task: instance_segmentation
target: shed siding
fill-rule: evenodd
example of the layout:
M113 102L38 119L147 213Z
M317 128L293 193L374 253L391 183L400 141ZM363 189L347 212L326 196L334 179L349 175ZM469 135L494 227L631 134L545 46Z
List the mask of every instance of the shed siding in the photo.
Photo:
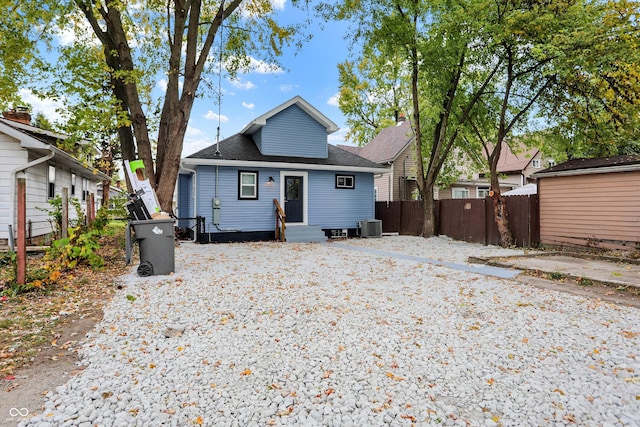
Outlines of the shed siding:
M540 239L542 244L555 245L617 247L640 246L640 171L599 174L540 178L539 183L540 211Z
M328 158L327 135L327 129L310 116L306 112L296 105L292 105L273 117L267 119L267 124L262 129L261 141L258 143L262 153L267 155L315 158Z

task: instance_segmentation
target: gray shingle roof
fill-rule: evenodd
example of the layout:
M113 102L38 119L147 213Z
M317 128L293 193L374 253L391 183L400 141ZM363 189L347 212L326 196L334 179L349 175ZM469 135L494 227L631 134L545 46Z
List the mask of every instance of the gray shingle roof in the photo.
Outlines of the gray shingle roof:
M414 140L414 133L408 120L396 125L382 129L372 140L362 147L350 147L345 149L349 151L354 152L361 156L374 162L381 163L395 160L396 158L408 144Z
M379 168L382 172L385 168L379 164L344 150L332 145L328 144L328 156L326 159L320 158L312 158L264 155L259 150L251 137L238 133L219 142L218 150L220 151L220 156L216 156L216 144L212 145L186 157L189 159L211 159L279 163L290 163L341 166L350 167L375 168Z
M584 158L570 160L536 173L534 176L542 176L555 173L587 169L597 169L624 166L638 165L640 168L640 155L623 155L621 156L616 156L584 159Z

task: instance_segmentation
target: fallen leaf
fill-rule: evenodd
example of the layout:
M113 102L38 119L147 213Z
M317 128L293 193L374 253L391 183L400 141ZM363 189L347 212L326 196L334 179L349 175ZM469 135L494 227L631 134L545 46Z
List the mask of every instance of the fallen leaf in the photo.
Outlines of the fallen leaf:
M199 416L194 420L195 423L199 425L203 425L204 423L203 417Z
M251 373L253 372L249 369L246 369L240 373L241 376L245 376L253 374Z

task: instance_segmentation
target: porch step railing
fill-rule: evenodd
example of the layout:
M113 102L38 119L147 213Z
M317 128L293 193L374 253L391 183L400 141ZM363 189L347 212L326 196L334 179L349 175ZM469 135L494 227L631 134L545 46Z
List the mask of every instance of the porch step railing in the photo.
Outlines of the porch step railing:
M286 227L285 220L286 216L284 212L277 199L272 199L275 206L276 219L275 220L275 239L284 242L285 240L285 233Z

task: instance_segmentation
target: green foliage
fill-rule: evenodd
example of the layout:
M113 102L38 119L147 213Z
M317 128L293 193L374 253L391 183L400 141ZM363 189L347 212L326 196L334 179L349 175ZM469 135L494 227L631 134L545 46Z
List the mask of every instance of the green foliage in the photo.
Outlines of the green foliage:
M55 235L59 237L62 226L63 216L63 201L61 195L56 195L53 199L49 199L48 201L50 208L35 207L39 210L47 213L53 226ZM75 210L76 215L76 219L70 219L68 226L70 227L81 227L84 223L84 211L80 201L76 198L70 198L69 201Z
M48 255L51 258L56 259L63 268L73 269L80 263L85 263L94 268L100 268L103 264L103 259L94 252L99 248L99 238L101 234L101 230L92 230L82 233L79 228L73 228L69 230L69 237L54 241Z

